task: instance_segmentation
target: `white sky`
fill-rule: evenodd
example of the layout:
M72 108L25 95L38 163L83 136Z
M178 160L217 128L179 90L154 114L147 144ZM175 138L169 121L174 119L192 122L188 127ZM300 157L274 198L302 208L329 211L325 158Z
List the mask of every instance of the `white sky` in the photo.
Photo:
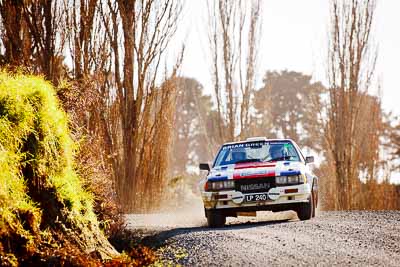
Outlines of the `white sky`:
M325 70L324 61L326 53L329 0L262 0L263 7L262 20L262 39L260 47L261 51L258 71L260 85L262 77L267 70L293 70L313 75L314 80L325 81ZM400 7L400 0L377 0L378 4L375 23L374 39L379 48L379 54L376 74L382 86L383 106L386 111L392 111L400 116L400 91L398 77L400 77L400 17L399 13ZM181 71L182 75L195 78L203 84L207 93L211 93L210 62L207 58L208 51L206 14L207 14L206 0L185 0L184 16L181 23L186 27L180 27L177 35L179 39L184 39L186 46L185 57Z

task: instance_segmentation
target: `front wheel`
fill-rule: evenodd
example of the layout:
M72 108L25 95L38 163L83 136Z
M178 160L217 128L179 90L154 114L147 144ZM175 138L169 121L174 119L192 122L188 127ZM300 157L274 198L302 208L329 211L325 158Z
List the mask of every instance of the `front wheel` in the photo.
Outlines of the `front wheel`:
M308 203L301 203L297 209L296 211L297 211L298 218L301 220L308 220L312 218L315 213L315 209L314 202L313 193L311 193Z
M208 224L209 227L213 228L222 227L224 226L226 222L226 218L224 215L217 211L206 211L206 215Z
M313 192L315 191L312 192L313 198L312 197L313 201L313 212L312 217L314 218L316 214L316 210L318 203L318 191Z

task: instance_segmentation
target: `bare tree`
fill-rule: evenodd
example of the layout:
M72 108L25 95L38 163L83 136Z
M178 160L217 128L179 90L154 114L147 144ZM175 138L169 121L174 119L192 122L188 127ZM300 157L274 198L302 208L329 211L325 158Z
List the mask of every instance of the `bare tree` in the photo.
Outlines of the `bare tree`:
M209 21L209 43L212 56L212 73L215 97L219 119L218 125L219 129L219 142L225 140L235 140L237 136L243 137L246 133L249 124L250 116L249 112L250 108L250 102L255 83L258 46L260 35L260 0L252 0L249 7L247 1L220 0L218 1L208 1Z
M169 146L169 127L162 127L165 116L174 116L169 110L174 106L168 104L174 94L172 82L166 83L160 87L156 86L160 71L159 67L169 42L176 31L177 24L181 9L181 3L177 0L170 0L156 1L152 0L140 1L108 1L104 13L111 15L103 19L112 52L112 71L114 75L109 94L112 95L115 91L115 97L111 103L108 121L112 122L108 128L109 138L113 153L112 159L116 178L117 191L126 209L138 209L154 200L156 203L163 186L161 177L165 176L166 169L164 165L160 166L150 164L150 159L158 152ZM161 99L165 104L157 104ZM151 188L154 194L148 192ZM163 130L165 135L161 138ZM157 170L156 174L151 172Z
M372 113L365 114L366 110L362 107L366 104L366 96L372 82L376 58L376 53L371 43L371 34L376 4L374 0L361 1L357 0L348 1L334 0L331 3L331 13L329 53L329 62L328 66L330 91L330 105L328 113L328 122L326 130L326 139L335 167L335 177L339 189L343 191L338 195L337 204L337 209L349 209L353 207L355 194L354 183L359 182L360 166L363 156L360 149L365 141L367 136L363 133L363 122L371 120ZM377 150L377 146L369 149Z
M70 51L73 61L73 77L78 80L82 79L95 71L96 68L101 69L102 65L97 58L101 58L101 49L104 48L104 31L101 27L100 9L99 5L102 4L97 0L74 0L65 2L67 12L66 13L68 36Z
M48 0L44 1L14 1L4 0L0 2L0 11L2 19L3 34L2 41L6 51L3 63L13 66L22 65L27 67L35 73L44 74L46 78L56 84L58 83L61 77L65 75L65 69L63 65L63 51L66 38L62 30L65 26L64 8L61 2Z

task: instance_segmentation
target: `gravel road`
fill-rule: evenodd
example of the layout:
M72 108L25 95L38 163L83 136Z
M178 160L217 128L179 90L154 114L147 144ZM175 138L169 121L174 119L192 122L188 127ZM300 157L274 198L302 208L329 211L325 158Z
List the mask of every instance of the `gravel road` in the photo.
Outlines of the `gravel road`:
M265 212L255 218L247 217L229 219L225 228L213 229L205 228L205 219L192 211L188 213L182 212L166 214L140 215L127 215L128 226L143 234L143 243L158 247L158 252L166 263L179 264L186 266L301 266L309 265L328 266L336 265L345 266L352 265L369 266L373 265L388 266L400 266L400 212L386 211L373 212L365 211L337 212L319 212L316 217L309 221L298 221L296 214L292 212L276 213Z

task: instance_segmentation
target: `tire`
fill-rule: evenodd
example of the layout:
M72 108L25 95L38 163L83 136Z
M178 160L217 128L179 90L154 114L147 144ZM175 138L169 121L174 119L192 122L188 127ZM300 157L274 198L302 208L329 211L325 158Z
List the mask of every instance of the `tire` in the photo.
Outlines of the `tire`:
M208 225L211 228L215 228L222 227L224 226L226 222L226 218L224 215L217 211L206 211L206 214Z
M308 220L312 218L315 214L315 210L313 193L312 193L309 198L309 202L307 203L303 203L298 206L297 211L298 218L303 221L304 220Z
M315 194L316 193L312 192L312 200L313 202L312 207L313 205L312 212L312 218L316 217L315 216L316 210L316 201Z
M318 184L316 179L314 179L313 182L312 190L313 198L313 212L312 217L314 218L316 214L316 210L318 206Z
M314 191L312 192L313 198L312 196L313 202L313 206L312 217L314 218L316 215L316 211L318 203L318 191Z

